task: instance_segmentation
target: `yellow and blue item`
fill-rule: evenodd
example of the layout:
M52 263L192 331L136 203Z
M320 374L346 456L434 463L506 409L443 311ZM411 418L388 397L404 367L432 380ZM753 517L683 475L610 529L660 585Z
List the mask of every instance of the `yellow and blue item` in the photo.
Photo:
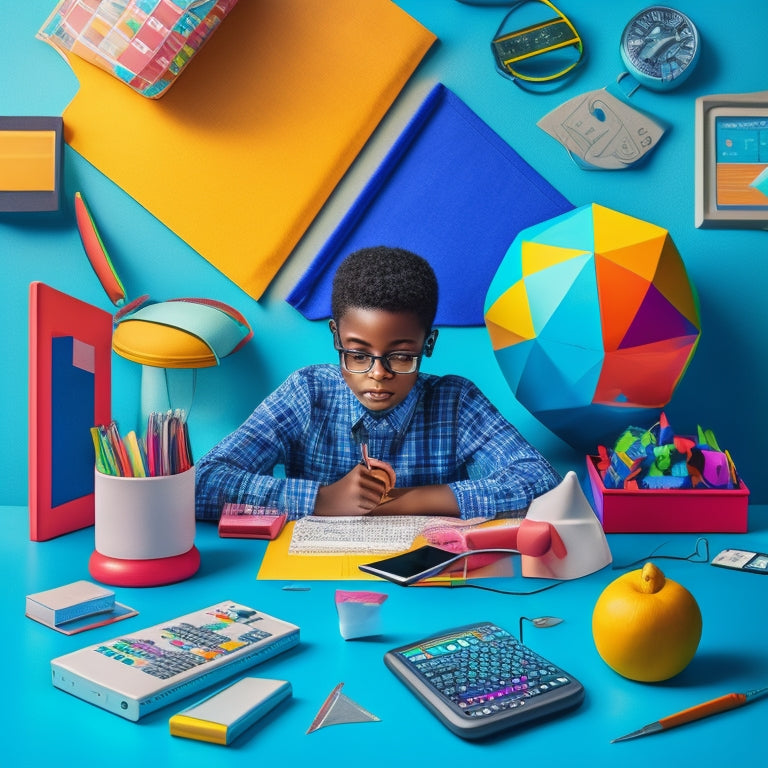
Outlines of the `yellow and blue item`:
M555 434L573 446L586 451L617 433L627 422L652 423L671 398L698 345L701 327L697 295L670 232L662 227L593 203L523 230L512 242L489 286L485 302L485 322L499 367L518 401Z

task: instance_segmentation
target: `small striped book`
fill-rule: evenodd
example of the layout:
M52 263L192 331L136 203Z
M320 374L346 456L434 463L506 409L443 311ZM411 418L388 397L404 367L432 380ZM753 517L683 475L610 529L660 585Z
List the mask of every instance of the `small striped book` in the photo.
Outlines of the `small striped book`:
M115 592L86 580L82 580L44 591L31 594L26 597L26 616L52 627L87 616L112 611L115 607Z

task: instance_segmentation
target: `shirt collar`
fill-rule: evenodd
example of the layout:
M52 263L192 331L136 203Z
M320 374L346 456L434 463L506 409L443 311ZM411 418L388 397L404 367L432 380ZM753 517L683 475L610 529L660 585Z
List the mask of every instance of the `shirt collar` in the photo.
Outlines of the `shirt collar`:
M352 413L351 433L354 440L359 443L367 441L367 435L381 429L382 422L386 423L395 435L404 434L411 422L420 401L424 386L424 381L420 373L415 383L405 399L392 409L381 412L371 410L366 408L355 397L355 406Z

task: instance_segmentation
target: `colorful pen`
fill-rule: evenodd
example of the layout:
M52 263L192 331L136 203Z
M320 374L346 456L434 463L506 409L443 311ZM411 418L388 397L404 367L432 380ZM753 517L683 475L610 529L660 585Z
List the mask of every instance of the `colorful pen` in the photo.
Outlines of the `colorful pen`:
M611 740L611 743L628 740L648 735L679 726L712 715L739 707L752 702L768 694L768 686L760 689L751 690L745 693L731 693L681 711L649 724L640 729Z

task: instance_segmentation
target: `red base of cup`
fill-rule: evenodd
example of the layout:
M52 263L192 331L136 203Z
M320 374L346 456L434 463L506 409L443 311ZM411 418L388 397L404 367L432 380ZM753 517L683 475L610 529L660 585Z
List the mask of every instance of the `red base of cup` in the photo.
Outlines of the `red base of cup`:
M89 560L89 572L97 581L114 586L135 587L160 586L185 580L196 573L200 565L200 554L194 544L191 549L180 555L169 557L143 560L135 559L121 559L109 557L94 550Z

